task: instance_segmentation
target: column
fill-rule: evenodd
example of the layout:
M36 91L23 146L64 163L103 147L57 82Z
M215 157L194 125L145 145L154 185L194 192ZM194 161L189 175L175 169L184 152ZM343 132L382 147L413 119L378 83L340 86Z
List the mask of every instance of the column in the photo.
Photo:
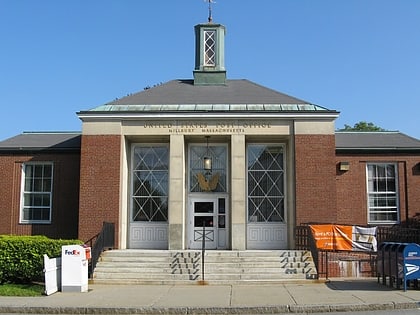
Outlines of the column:
M247 220L246 201L246 166L245 143L245 135L231 135L231 169L232 182L231 197L231 238L232 250L246 250L246 224Z
M168 245L170 250L179 250L184 249L185 230L183 226L185 221L184 212L184 204L185 198L184 183L185 165L184 160L185 156L184 143L184 135L170 135L169 176L169 190L168 213L169 226L168 235Z

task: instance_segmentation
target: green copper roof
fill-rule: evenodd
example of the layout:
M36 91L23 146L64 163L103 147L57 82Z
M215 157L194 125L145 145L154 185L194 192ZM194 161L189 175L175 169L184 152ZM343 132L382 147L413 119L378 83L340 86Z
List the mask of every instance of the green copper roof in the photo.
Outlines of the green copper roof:
M210 104L182 105L118 105L106 104L93 109L90 111L127 111L134 112L132 111L146 112L169 111L192 111L196 112L203 111L326 111L327 109L316 105L308 104L241 104L243 105L235 104L218 104L214 105Z
M225 85L212 85L198 86L193 84L193 80L173 80L163 84L159 85L108 103L89 110L89 112L249 112L308 111L336 112L331 110L265 87L247 80L227 80Z

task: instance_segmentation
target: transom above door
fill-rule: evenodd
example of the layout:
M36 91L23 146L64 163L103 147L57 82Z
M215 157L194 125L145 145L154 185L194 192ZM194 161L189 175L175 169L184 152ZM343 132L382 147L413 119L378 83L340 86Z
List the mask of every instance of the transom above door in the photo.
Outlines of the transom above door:
M191 144L189 147L189 193L225 193L228 191L227 170L227 145L223 144L214 144L205 143L201 144ZM209 160L209 164L204 162Z

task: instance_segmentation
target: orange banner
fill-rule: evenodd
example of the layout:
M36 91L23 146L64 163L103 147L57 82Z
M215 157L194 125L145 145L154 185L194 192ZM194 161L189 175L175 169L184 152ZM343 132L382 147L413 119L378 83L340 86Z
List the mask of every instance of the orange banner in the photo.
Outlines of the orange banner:
M314 238L316 242L316 246L318 249L333 250L352 250L353 247L352 242L353 226L329 225L311 225L310 227Z
M334 248L337 250L352 250L353 248L353 237L352 239L353 231L353 227L351 226L345 226L335 225L333 226L334 234L334 242L336 247Z

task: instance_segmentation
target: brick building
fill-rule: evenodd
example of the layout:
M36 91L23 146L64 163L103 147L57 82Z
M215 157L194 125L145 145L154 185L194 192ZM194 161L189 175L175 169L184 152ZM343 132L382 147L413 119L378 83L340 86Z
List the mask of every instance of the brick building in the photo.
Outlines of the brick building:
M25 133L1 142L0 149L0 234L27 235L44 235L54 238L74 239L78 237L78 229L80 165L80 134L70 133Z
M404 223L420 215L420 179L419 140L397 132L374 132L370 133L352 132L337 132L336 137L336 157L337 173L336 177L337 203L336 209L338 222L349 224L373 225Z
M420 213L420 141L397 132L365 133L335 133L335 122L338 112L267 88L247 80L228 80L224 63L224 25L207 23L196 25L196 56L193 79L173 80L77 114L83 124L81 134L59 133L24 133L0 143L0 216L0 234L45 234L51 237L89 239L100 231L103 221L116 223L115 248L176 249L199 249L204 224L208 249L242 250L251 249L281 249L294 248L294 230L297 225L309 222L338 223L365 225L399 224Z

